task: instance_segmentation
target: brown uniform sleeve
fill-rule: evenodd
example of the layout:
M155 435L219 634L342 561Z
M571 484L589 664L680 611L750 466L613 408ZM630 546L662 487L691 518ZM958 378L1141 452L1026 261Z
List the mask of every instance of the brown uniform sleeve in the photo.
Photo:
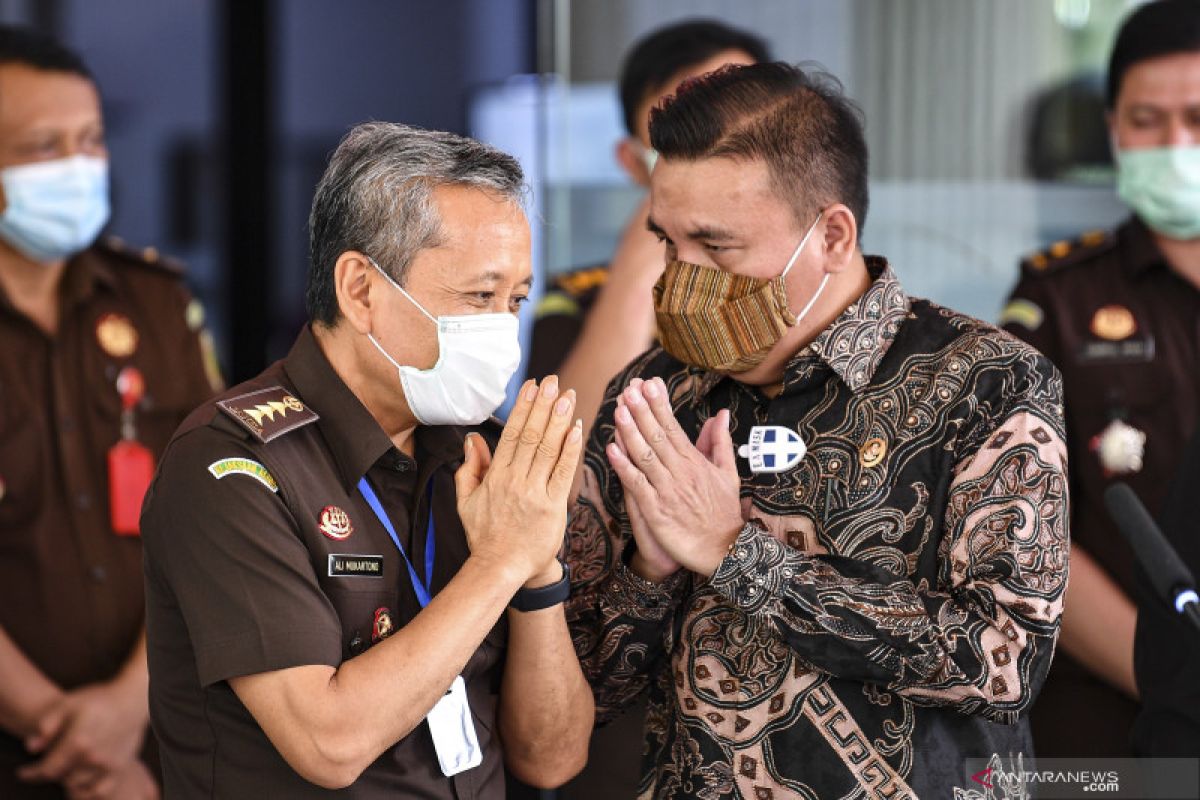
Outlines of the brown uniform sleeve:
M150 584L170 594L186 625L203 687L232 677L312 664L335 666L341 662L341 627L332 605L320 589L308 553L289 510L277 492L256 476L228 471L219 480L209 472L209 465L227 458L259 459L245 444L220 431L204 427L181 436L169 448L146 501L142 522L147 574Z
M1039 276L1031 276L1024 271L1001 314L1000 325L1004 330L1032 346L1043 354L1058 367L1061 363L1061 343L1055 333L1057 329L1050 318L1053 312L1046 280Z

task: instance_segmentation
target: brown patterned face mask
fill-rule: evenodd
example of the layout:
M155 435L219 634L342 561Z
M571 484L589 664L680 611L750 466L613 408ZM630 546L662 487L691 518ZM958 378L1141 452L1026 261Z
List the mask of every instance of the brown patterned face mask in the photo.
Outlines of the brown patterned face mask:
M812 298L799 315L791 313L786 296L786 276L822 217L819 213L780 275L770 279L735 275L716 269L677 260L669 262L654 289L654 301L660 340L666 352L684 363L713 371L736 373L756 367L785 333L809 312L823 291L829 278L828 272Z

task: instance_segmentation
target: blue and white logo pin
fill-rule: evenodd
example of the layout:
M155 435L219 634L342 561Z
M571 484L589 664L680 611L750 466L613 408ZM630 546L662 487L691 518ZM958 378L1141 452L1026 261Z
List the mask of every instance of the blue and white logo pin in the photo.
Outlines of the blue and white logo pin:
M807 451L804 441L796 431L780 426L755 426L751 428L748 442L738 448L738 455L748 460L752 473L779 473L791 469L803 459Z

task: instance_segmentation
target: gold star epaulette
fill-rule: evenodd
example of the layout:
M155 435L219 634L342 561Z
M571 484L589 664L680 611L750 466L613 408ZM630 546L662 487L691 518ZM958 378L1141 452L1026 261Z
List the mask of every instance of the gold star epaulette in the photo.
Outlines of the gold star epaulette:
M1021 267L1026 274L1033 275L1047 274L1065 267L1081 263L1112 248L1115 244L1116 238L1111 232L1103 230L1094 230L1083 234L1074 240L1061 240L1054 243L1047 248L1031 255L1022 260Z
M180 261L160 253L156 247L134 248L116 236L105 236L98 240L95 246L100 249L123 260L142 266L160 269L175 275L183 275L186 271L185 265Z
M603 266L577 270L557 276L555 283L557 287L571 297L577 298L602 285L606 282L608 275L608 268Z
M261 442L266 443L280 436L317 420L320 416L307 407L297 398L280 385L216 402L217 406Z

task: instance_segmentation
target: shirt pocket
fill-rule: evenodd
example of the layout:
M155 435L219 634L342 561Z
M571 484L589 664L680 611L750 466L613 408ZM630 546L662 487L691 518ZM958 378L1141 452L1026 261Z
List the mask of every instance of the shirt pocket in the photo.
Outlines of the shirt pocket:
M33 529L43 505L43 498L51 483L51 477L45 474L45 450L44 421L33 413L28 413L23 420L18 420L11 413L0 416L0 548L8 549L10 537L19 537L23 550L34 533Z

